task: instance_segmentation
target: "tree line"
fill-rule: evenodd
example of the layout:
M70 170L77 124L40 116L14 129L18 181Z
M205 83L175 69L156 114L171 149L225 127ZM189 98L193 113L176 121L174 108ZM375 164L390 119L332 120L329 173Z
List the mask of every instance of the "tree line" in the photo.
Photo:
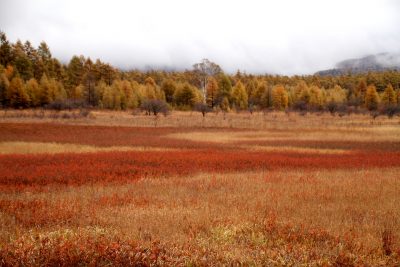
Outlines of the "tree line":
M219 65L206 59L193 65L193 69L182 71L169 71L157 70L143 71L137 70L123 71L98 59L94 61L83 56L73 56L66 65L53 57L47 44L43 41L36 49L29 41L23 42L19 40L14 43L10 42L4 32L0 32L0 104L1 108L73 107L89 107L118 110L143 108L149 113L158 105L166 109L189 110L196 109L204 113L213 110L229 111L234 110L249 110L250 112L267 109L282 110L288 109L310 111L326 111L335 112L346 110L363 110L376 111L381 110L394 113L399 112L400 98L400 75L399 71L371 72L364 74L351 74L332 76L306 75L305 76L253 75L238 71L234 74L226 74Z

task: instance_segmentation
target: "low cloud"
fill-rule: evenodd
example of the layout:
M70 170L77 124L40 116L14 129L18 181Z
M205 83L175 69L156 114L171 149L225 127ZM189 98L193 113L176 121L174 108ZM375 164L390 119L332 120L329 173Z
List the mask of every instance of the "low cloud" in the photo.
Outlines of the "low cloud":
M320 70L334 67L335 63L344 59L384 52L400 53L400 32L397 27L400 23L400 3L394 0L377 0L355 1L336 0L320 1L316 0L296 1L258 1L254 0L240 1L190 1L170 0L128 1L116 0L112 1L44 0L33 1L15 0L2 0L0 10L0 29L4 31L13 42L17 39L29 40L37 46L43 39L48 43L54 56L66 62L75 54L98 58L124 69L137 68L161 68L186 69L203 58L207 58L219 64L226 71L232 73L239 69L251 73L300 74L308 74Z

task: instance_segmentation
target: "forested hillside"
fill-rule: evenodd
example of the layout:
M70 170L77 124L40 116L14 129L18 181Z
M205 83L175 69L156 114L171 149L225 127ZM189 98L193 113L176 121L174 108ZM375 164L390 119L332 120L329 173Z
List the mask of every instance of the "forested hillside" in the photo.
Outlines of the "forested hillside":
M170 108L184 110L199 108L211 110L258 110L271 109L284 110L288 108L299 110L327 110L333 112L343 110L397 110L400 102L400 71L370 72L366 74L350 74L335 76L325 76L313 75L303 76L253 75L238 71L234 74L224 73L220 66L206 59L194 65L192 69L181 71L152 70L148 71L132 70L121 70L98 59L94 60L84 56L74 56L65 64L54 58L47 44L43 42L36 48L28 41L9 42L5 33L1 32L0 61L0 104L2 108L69 107L67 108L88 107L121 110L144 107L149 100L156 100L161 103L167 103Z
M400 54L392 53L379 53L381 54L369 55L361 58L349 59L342 61L337 63L334 69L330 69L316 72L316 74L321 75L341 75L345 74L349 72L356 73L365 73L369 71L374 72L379 72L391 70L400 70Z

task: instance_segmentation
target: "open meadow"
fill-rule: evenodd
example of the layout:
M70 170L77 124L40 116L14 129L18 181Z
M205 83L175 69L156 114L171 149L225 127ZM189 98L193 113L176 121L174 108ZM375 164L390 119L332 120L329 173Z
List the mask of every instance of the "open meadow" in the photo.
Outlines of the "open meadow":
M114 111L94 111L82 117L72 112L58 112L27 110L17 111L9 110L0 112L0 266L75 266L79 265L202 266L218 265L311 266L400 266L400 119L380 116L374 119L367 115L332 116L326 113L301 115L289 112L223 113L202 114L193 112L173 112L168 116L151 116Z

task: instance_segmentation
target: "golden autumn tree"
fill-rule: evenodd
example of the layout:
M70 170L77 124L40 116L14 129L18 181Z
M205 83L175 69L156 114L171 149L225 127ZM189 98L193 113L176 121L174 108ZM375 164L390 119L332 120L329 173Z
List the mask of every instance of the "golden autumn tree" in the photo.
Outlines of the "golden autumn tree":
M202 102L202 97L200 91L195 87L186 82L178 85L176 91L175 89L174 98L174 104L179 107L182 108L187 109L192 107L196 104L194 103Z
M134 108L138 106L139 102L137 95L134 91L132 85L133 84L126 80L115 80L113 83L113 88L119 93L120 97L120 101L121 109L132 108Z
M358 84L356 89L356 93L360 95L361 97L365 97L365 96L367 89L367 85L365 79L361 79Z
M364 100L365 105L368 110L376 110L378 107L379 102L379 98L378 94L374 85L369 85L367 88Z
M257 91L258 104L261 108L265 108L269 106L269 90L268 85L266 81L261 81L258 86Z
M252 97L256 90L258 85L256 80L253 76L246 84L245 89L246 87L246 91L250 100L251 96Z
M127 108L126 107L126 98L122 88L122 81L120 80L114 80L111 87L111 92L113 104L113 109L119 110Z
M144 98L147 99L154 99L165 100L165 96L164 92L160 89L152 77L148 77L145 81L145 87Z
M396 93L397 103L400 103L400 89L396 90Z
M218 77L218 90L217 95L219 106L223 111L228 111L230 108L231 97L232 91L232 85L231 81L227 75L223 73L221 73Z
M383 93L381 99L383 104L384 103L386 105L395 105L397 102L396 92L394 90L391 84L388 84L384 92Z
M25 108L29 106L29 104L30 100L28 95L26 92L25 85L22 79L18 76L17 76L12 79L8 88L7 97L9 101L9 105L12 107L17 108Z
M213 77L208 77L206 87L206 97L207 95L206 101L209 107L214 108L216 104L218 91L218 84L215 78Z
M50 83L48 78L46 74L44 73L41 78L40 83L40 90L41 94L40 95L41 103L42 105L49 104L52 100L53 102L52 96L54 93L54 89Z
M309 99L309 90L308 86L305 82L304 80L300 80L296 85L294 89L293 98L293 102L295 103L299 101L303 101L307 103L308 103Z
M264 91L263 95L262 95L260 100L260 104L262 108L267 108L271 106L272 104L272 91L270 87L266 85L265 91Z
M108 109L114 109L114 105L113 92L112 93L113 89L110 87L112 86L105 85L103 89L102 100L101 98L102 107Z
M346 100L347 99L346 92L340 85L335 85L334 87L327 90L327 102L342 103L344 103Z
M3 31L0 31L0 65L6 66L10 64L12 62L13 58L12 44L11 44L6 35Z
M80 84L80 85L74 87L70 92L70 97L75 100L83 100L84 98L84 90L85 90L84 86Z
M277 85L273 87L272 92L272 104L275 109L280 110L284 110L288 105L288 95L283 85Z
M365 100L365 96L367 89L367 84L365 78L361 78L358 83L354 88L350 86L350 90L348 100L351 105L358 106L362 105Z
M161 90L164 92L166 100L168 103L172 103L174 99L174 94L177 89L177 86L174 80L170 79L165 79L167 80L164 80L161 86Z
M256 100L255 102L260 105L261 99L265 91L267 90L268 86L266 82L266 81L261 80L263 81L261 81L257 83L257 87L255 93L254 92L254 97Z
M321 89L317 86L316 85L312 85L309 90L310 94L309 104L314 107L321 107L323 103L323 97Z
M26 84L26 91L28 95L30 100L30 104L32 107L36 107L40 106L41 96L40 86L35 78L31 78Z
M7 93L9 85L10 84L8 79L5 73L5 72L1 73L0 74L0 107L2 106L6 106L8 101L7 97Z
M100 81L95 87L95 94L97 97L97 104L101 109L103 106L102 99L107 85L105 81L104 80L100 80Z
M131 82L130 82L126 80L125 79L122 85L123 92L125 93L126 97L126 102L127 108L134 108L138 107L139 103L139 99Z
M233 88L232 93L232 99L234 104L237 109L246 109L247 107L248 100L248 96L245 88L242 82L240 81L238 81Z
M84 68L84 64L86 60L83 56L77 57L79 56L73 56L67 66L66 75L67 73L66 87L70 90L71 90L77 86L82 83L85 69Z

